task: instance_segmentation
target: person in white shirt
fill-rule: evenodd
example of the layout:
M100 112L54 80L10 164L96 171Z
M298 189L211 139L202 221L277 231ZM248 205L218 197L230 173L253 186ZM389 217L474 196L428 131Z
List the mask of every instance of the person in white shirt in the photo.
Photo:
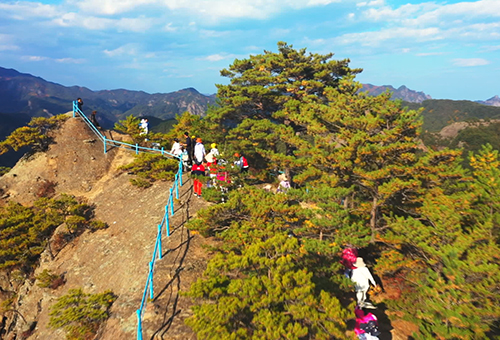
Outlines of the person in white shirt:
M355 283L356 295L358 306L363 307L365 303L366 298L366 294L370 286L370 281L375 288L377 286L375 281L372 275L361 257L357 257L355 264L354 262L354 267L352 271L351 280Z
M195 148L194 146L194 151L195 161L199 163L202 163L204 160L206 154L204 146L202 143L202 139L201 138L197 138Z
M175 138L170 153L176 156L180 156L182 152L182 149L178 138Z

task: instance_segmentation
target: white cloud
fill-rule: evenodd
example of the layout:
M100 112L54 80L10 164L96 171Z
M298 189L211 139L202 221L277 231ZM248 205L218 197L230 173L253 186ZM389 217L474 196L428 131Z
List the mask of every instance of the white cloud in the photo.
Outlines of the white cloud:
M202 59L209 61L214 62L222 60L227 59L231 56L228 55L218 54L212 54L214 55L210 55Z
M36 62L45 60L48 58L41 56L21 56L22 60L29 61L34 61Z
M132 11L139 7L152 4L157 4L161 1L155 0L85 0L81 1L75 0L70 1L70 2L81 9L82 11L95 14L108 15L113 15Z
M400 27L401 28L385 29L378 31L346 34L334 39L337 43L345 45L358 43L364 46L379 46L383 43L390 40L402 40L406 41L409 39L420 42L423 41L430 41L442 39L441 31L437 27L432 27L420 29Z
M456 58L458 59L453 59L452 61L455 66L466 67L482 66L490 64L491 63L487 60L480 58L474 58L464 59Z
M141 10L153 9L158 13L164 12L165 14L180 13L196 16L199 20L205 21L214 22L227 18L244 18L263 19L271 17L276 14L284 12L290 9L297 10L312 7L325 6L334 3L338 3L343 0L310 0L306 1L300 0L269 0L265 1L261 0L240 0L236 1L220 0L109 0L68 0L68 3L77 7L86 13L98 15L114 15ZM379 3L384 1L379 0L375 0L370 3Z
M32 18L38 17L43 18L51 18L57 16L59 13L58 9L55 6L32 2L24 1L18 1L20 2L4 3L0 3L0 13L11 18L19 20L26 20Z
M429 52L425 53L417 53L416 56L421 56L423 57L428 56L443 55L443 52Z
M173 26L173 23L168 23L168 24L164 26L164 30L168 32L175 32L179 29L178 28Z
M122 46L121 46L113 50L107 50L107 49L102 52L109 57L113 57L125 55L136 55L137 53L137 49L135 45L133 44L127 44Z
M60 58L58 59L54 59L56 62L61 63L76 64L80 64L86 61L84 59L66 58Z

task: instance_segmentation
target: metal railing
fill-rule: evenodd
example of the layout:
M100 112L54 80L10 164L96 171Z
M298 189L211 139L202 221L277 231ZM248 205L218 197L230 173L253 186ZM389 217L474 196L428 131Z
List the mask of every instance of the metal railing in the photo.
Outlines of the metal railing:
M149 292L149 300L154 299L153 278L155 261L162 259L162 242L163 230L165 230L166 236L170 237L170 220L174 215L174 197L179 200L179 189L183 184L182 173L183 175L183 164L179 157L163 150L163 148L159 149L147 148L106 138L94 125L84 113L79 109L76 101L73 102L73 118L78 114L83 119L90 128L104 144L104 153L107 153L107 145L124 148L133 151L137 154L140 152L153 153L159 153L179 160L179 167L174 179L173 184L169 191L169 195L165 209L164 215L160 223L157 227L158 229L151 261L149 263L149 270L140 306L136 311L138 323L137 326L137 340L143 340L142 331L142 317L148 300L147 297Z
M80 116L89 127L103 143L104 149L104 153L107 153L109 147L116 147L123 148L128 150L133 151L137 154L141 152L145 153L149 153L165 155L176 159L180 161L180 157L173 154L169 152L165 151L163 147L159 148L151 148L128 143L114 140L108 138L104 135L101 132L79 108L77 102L73 100L73 117Z

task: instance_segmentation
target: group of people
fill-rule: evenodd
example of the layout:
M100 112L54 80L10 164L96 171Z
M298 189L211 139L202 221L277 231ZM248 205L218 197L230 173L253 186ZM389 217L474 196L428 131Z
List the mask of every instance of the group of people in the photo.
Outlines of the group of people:
M222 176L218 173L222 164L228 163L222 159L216 143L211 143L208 153L202 139L198 137L189 135L189 132L185 132L182 140L175 138L171 148L170 153L180 158L186 169L190 169L194 179L194 183L193 187L195 196L201 197L203 184L199 176L209 176L214 179L228 182L228 175L225 171ZM235 159L233 166L237 167L243 173L248 172L249 166L247 159L241 153L234 153Z
M376 316L371 313L364 313L363 308L373 309L377 308L367 301L366 302L368 289L370 288L370 282L374 287L378 287L371 273L367 267L362 257L359 257L357 249L353 247L348 247L343 250L341 262L345 268L344 275L354 283L355 287L357 303L355 310L356 319L355 332L360 340L378 340L378 336L380 333L378 330L378 322Z

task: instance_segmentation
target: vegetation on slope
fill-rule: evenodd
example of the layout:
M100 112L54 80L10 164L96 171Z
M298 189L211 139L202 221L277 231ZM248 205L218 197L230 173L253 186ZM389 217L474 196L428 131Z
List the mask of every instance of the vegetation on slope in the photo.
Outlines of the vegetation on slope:
M189 322L200 338L269 339L346 339L346 318L353 317L352 285L340 272L339 258L342 247L348 244L357 245L366 256L383 285L398 287L400 295L384 302L390 313L389 318L400 315L419 326L414 339L498 339L500 315L498 311L500 268L499 230L500 214L497 189L500 184L498 152L487 146L469 160L474 171L469 172L460 166L462 152L452 149L421 151L418 146L422 122L420 112L403 108L400 102L392 102L387 94L372 98L358 92L360 85L352 80L357 70L349 70L347 61L330 61L331 54L323 56L298 51L283 42L278 44L278 53L267 52L237 61L221 74L230 77L230 85L219 85L220 108L214 108L202 122L202 137L209 137L238 150L243 150L257 170L266 171L278 167L291 174L295 188L286 195L275 195L256 189L244 188L230 194L229 202L211 207L190 224L191 228L222 241L202 278L193 285L189 293L198 304Z

